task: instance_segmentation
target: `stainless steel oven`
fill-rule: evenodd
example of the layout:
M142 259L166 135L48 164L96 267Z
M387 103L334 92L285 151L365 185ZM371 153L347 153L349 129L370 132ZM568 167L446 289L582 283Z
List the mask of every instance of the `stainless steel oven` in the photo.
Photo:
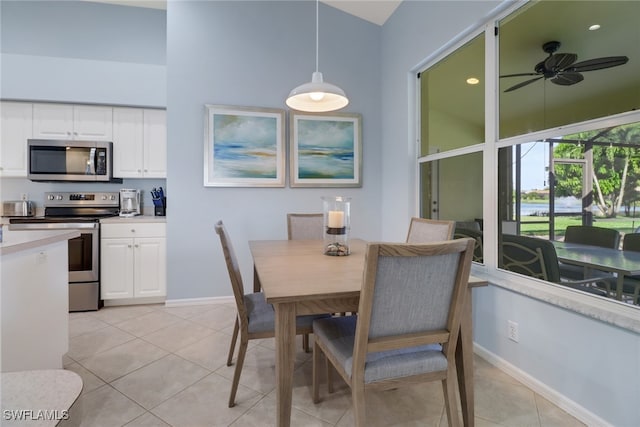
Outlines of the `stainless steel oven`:
M102 305L100 299L100 218L118 215L119 203L119 193L115 192L93 193L71 193L58 192L45 194L45 216L39 217L11 218L9 227L13 230L42 229L58 229L77 230L81 235L68 241L69 298L69 311L83 311L98 310Z

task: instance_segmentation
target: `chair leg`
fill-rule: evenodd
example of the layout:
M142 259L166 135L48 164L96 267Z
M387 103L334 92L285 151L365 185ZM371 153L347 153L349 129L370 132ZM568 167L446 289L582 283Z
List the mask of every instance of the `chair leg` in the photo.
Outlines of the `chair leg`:
M232 365L232 361L233 355L235 349L235 345L237 338L239 330L239 322L237 316L236 319L234 329L230 346L230 348L227 361L227 366L231 366Z
M309 353L310 352L309 341L309 334L304 334L303 337L303 349L305 353Z
M242 369L248 345L248 340L243 337L241 337L238 355L232 385L229 401L229 408L235 406L235 397L237 390Z
M334 392L333 381L333 376L334 368L328 358L326 358L326 367L327 383L327 387L328 393L332 394Z
M352 391L352 395L354 418L356 427L365 427L365 397L364 384L357 384L351 383Z
M445 400L445 407L447 415L449 427L459 427L460 423L458 411L457 398L455 391L456 390L455 385L456 381L455 374L451 375L450 371L446 379L442 380L442 383Z
M321 350L317 342L314 342L312 364L312 398L314 403L318 403L320 401L319 396L319 366L321 359Z

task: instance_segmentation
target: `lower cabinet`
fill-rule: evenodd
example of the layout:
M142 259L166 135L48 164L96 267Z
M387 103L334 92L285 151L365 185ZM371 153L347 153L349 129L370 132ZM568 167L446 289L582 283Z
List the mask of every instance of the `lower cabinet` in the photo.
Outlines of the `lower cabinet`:
M166 296L166 223L142 223L110 224L101 224L101 299L106 300L128 298L159 297Z

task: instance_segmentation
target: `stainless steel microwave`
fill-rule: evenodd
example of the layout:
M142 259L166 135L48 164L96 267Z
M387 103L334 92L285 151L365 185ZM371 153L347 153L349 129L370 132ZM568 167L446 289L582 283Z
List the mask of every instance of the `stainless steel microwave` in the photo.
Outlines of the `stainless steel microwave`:
M45 140L35 139L28 139L28 178L33 181L45 181L106 182L113 181L112 176L113 143L101 141Z

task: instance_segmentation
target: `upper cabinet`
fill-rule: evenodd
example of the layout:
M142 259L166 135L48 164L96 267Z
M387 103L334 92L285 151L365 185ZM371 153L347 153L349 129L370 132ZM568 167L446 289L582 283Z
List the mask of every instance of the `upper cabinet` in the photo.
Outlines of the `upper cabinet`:
M113 141L113 107L58 104L33 104L33 139L42 139L82 140L99 141Z
M26 140L32 137L32 132L33 112L31 103L11 102L2 102L0 108L1 116L0 133L0 177L27 177L27 147Z
M114 176L120 178L166 178L166 110L126 108L113 108L114 169Z

